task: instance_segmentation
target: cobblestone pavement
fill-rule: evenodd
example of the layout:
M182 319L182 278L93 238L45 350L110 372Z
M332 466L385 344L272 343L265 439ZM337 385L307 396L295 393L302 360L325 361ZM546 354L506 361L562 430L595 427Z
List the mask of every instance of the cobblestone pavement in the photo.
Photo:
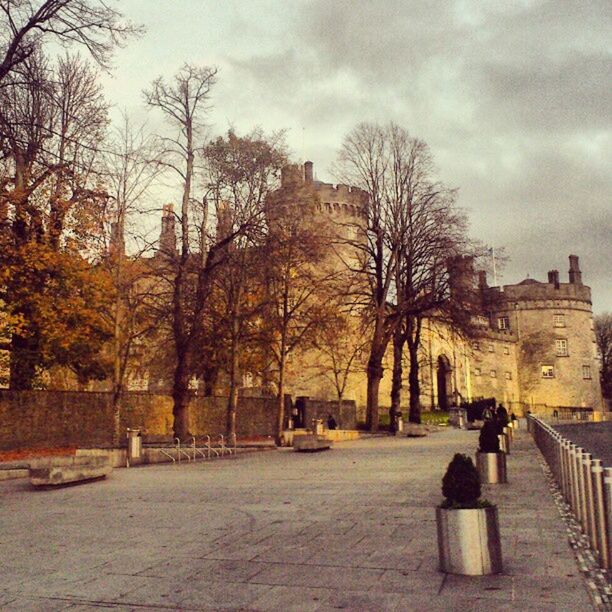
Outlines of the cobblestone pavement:
M0 482L0 610L158 609L311 610L589 610L592 604L541 467L539 454L525 432L520 435L508 459L510 484L485 487L485 497L499 505L505 573L482 578L446 576L438 572L434 507L441 499L440 480L453 452L474 452L478 432L447 430L422 439L376 438L336 445L332 451L316 454L300 454L289 451L261 452L231 460L178 466L162 465L115 471L108 480L55 490L32 491L24 480Z

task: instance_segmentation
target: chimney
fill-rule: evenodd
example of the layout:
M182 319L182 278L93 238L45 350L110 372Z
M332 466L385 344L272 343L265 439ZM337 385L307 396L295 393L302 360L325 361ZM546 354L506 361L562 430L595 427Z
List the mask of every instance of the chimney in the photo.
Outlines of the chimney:
M555 288L555 289L559 289L559 271L557 270L552 270L548 272L548 283L553 284Z
M306 161L304 164L304 170L305 182L308 183L312 183L313 181L313 162L311 161Z
M171 256L175 254L177 245L176 234L176 218L173 209L173 204L166 204L163 206L162 219L162 224L159 245L159 250L163 255Z
M488 287L487 278L487 274L485 270L480 270L478 273L478 285L480 290L484 290Z
M581 272L579 266L579 257L575 255L569 255L569 262L570 266L569 271L569 281L571 284L582 285L582 281Z

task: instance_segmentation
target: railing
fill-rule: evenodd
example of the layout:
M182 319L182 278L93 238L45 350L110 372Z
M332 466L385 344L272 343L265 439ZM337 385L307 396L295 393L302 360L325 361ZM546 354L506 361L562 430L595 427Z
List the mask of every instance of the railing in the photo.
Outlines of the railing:
M528 419L528 426L538 447L546 460L563 496L590 543L590 547L596 554L603 569L610 569L612 563L611 538L612 516L612 468L603 466L600 459L593 458L591 454L564 437L552 427L538 418L531 416Z

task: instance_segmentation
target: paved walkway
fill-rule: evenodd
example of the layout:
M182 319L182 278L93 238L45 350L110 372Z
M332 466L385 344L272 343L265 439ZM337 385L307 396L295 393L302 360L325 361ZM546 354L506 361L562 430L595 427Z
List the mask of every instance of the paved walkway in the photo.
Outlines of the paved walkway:
M539 455L525 433L509 457L510 485L487 488L485 496L499 504L505 572L501 575L481 578L446 576L438 572L434 506L441 500L440 481L447 464L455 451L474 451L478 433L449 430L421 439L379 438L340 444L329 453L299 454L286 451L256 453L233 460L177 466L167 465L115 471L109 480L56 490L31 491L24 480L0 482L0 610L166 609L325 610L588 610L592 607L539 463Z

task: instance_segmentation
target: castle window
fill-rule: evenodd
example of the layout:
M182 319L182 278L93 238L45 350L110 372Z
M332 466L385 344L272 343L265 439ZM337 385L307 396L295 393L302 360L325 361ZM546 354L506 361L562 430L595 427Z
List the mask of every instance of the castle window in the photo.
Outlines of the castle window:
M564 316L566 315L560 314L554 314L553 317L553 323L554 327L565 327L565 321Z
M554 367L551 365L543 365L541 366L542 376L544 378L554 378Z
M591 369L589 365L583 365L582 368L582 375L583 379L590 380L591 378Z
M504 316L505 317L500 317L497 319L498 325L498 329L501 330L506 330L510 329L509 318Z
M510 353L509 347L508 346L504 346L504 347L503 351L505 355L509 355Z
M492 378L496 378L496 370L491 370L490 373L490 377Z
M474 375L476 376L480 376L481 374L481 369L479 368L475 368L474 371Z
M512 375L511 372L507 371L506 373L505 371L505 378L506 380L510 380L512 379Z
M567 339L555 339L555 346L556 356L561 357L568 356L568 344Z
M493 344L489 344L488 349L489 352L495 352L494 346Z

